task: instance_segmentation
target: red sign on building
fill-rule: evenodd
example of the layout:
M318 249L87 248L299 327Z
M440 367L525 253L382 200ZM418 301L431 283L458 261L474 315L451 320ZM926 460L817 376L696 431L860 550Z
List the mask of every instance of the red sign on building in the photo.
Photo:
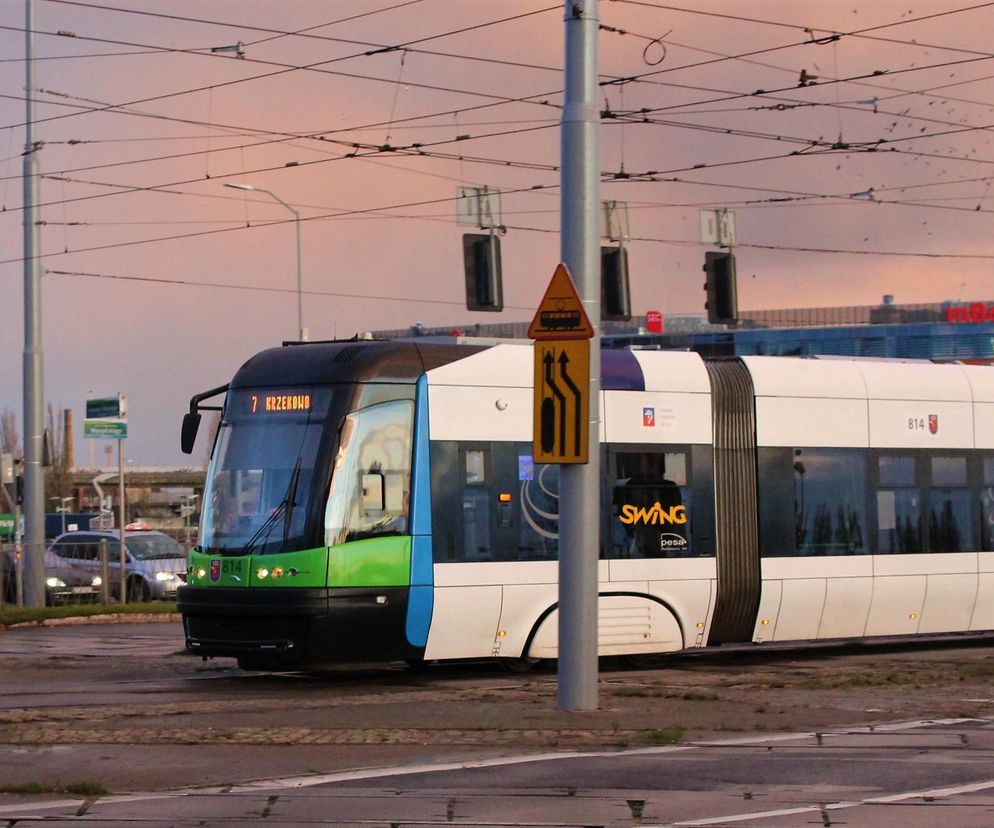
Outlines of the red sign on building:
M994 321L994 305L986 305L983 303L972 303L968 305L950 306L946 307L946 321L949 323L978 323Z

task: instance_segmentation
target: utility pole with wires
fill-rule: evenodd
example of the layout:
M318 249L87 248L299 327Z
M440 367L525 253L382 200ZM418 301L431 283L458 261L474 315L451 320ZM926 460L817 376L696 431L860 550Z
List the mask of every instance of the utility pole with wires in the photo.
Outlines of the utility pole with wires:
M599 241L600 181L597 52L599 16L597 0L567 0L565 7L565 97L561 126L561 259L574 278L581 302L593 328L589 346L589 395L588 462L560 467L559 601L559 660L558 705L561 710L595 710L598 703L598 580L600 489L600 376L601 262Z
M39 237L39 177L37 155L42 145L34 139L34 99L35 93L33 51L34 15L33 0L25 0L25 93L26 107L23 167L24 328L23 377L24 458L25 572L24 584L26 605L30 607L40 607L45 605L45 578L43 562L45 509L43 455L44 428L43 405L43 371L40 250Z

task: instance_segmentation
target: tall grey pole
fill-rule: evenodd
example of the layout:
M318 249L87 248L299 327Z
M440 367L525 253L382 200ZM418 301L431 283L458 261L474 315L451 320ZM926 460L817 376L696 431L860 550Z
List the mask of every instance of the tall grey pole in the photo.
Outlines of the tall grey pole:
M298 329L300 341L307 341L308 337L307 330L303 327L302 306L302 275L301 252L301 225L300 212L288 205L284 205L294 213L295 217L296 243L297 285L298 315Z
M33 38L34 23L33 0L26 0L25 47L26 78L25 83L26 115L23 169L24 324L23 383L24 407L24 507L25 517L24 572L25 600L28 607L40 607L45 605L44 539L43 400L43 368L41 302L41 277L38 211L39 195L37 152L41 146L35 142L33 129L34 115Z
M597 0L565 0L565 97L561 128L561 257L572 275L594 332L590 342L589 463L560 466L559 653L558 705L561 710L594 710L598 702L597 619L600 516L600 372L599 127L599 110L597 100L597 43L599 19Z

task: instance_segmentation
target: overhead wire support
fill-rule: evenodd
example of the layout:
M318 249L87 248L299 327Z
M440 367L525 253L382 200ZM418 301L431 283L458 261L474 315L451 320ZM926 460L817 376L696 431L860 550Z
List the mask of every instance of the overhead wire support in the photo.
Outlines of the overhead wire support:
M41 283L39 204L40 198L38 156L41 145L34 137L34 85L33 46L34 15L33 0L25 0L25 140L23 161L24 322L23 385L24 481L24 544L23 548L25 601L28 607L41 607L45 605L44 539L45 502L44 495L43 442L44 437L43 404L42 292Z

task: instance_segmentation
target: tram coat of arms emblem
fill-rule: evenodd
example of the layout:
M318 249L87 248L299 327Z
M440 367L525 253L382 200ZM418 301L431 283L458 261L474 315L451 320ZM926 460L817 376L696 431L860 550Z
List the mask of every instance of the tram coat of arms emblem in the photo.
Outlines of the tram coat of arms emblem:
M938 430L939 426L939 420L938 415L930 414L928 417L928 426L930 434L936 434Z

